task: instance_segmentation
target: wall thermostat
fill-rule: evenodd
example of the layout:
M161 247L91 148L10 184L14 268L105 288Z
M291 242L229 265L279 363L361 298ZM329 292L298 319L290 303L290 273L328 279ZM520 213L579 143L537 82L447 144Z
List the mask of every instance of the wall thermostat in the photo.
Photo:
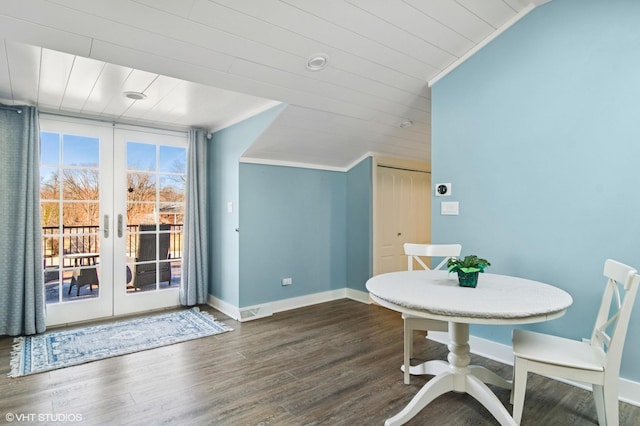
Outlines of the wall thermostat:
M435 185L435 196L450 196L451 194L451 183L439 183Z

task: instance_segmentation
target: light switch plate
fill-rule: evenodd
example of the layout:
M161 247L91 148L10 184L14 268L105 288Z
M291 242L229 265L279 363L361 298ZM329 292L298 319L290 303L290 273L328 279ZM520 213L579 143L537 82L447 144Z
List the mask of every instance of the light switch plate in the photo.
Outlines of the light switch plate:
M444 202L441 202L441 215L458 215L459 213L459 202L455 201L447 202L442 201Z

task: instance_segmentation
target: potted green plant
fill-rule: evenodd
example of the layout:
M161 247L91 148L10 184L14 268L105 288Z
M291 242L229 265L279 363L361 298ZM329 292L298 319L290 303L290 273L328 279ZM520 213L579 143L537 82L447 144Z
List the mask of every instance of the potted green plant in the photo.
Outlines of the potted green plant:
M476 287L479 273L484 271L487 267L491 265L490 262L475 255L468 255L461 259L453 257L448 260L447 265L449 272L457 272L460 286L467 287Z

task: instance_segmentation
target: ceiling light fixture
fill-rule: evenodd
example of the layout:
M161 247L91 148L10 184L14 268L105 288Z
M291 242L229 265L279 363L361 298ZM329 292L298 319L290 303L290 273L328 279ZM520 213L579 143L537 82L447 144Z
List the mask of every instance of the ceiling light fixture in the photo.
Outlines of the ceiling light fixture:
M403 128L407 128L412 126L413 124L414 123L410 120L403 120L399 125L399 127Z
M143 100L147 97L144 93L132 91L125 91L127 92L123 92L123 94L126 98L134 100Z
M327 66L328 58L327 54L322 53L318 53L313 55L309 57L306 67L309 71L318 71L323 69Z

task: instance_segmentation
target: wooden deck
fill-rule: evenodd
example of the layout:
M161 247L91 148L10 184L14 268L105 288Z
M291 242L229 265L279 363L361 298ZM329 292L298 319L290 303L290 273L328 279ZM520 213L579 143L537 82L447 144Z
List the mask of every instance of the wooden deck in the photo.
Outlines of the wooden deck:
M233 332L45 373L13 379L7 378L12 338L0 337L0 415L4 422L6 413L32 413L82 415L81 425L352 425L379 425L403 408L426 381L428 377L413 377L411 385L404 385L401 370L403 341L401 315L374 305L367 305L345 299L277 314L272 317L239 324L208 307L202 307L235 328ZM522 425L597 425L597 416L590 392L538 376L530 376ZM498 424L485 409L468 395L449 393L437 399L406 425L493 425ZM446 346L415 336L415 348L420 353L429 353L431 358L446 359ZM639 425L640 407L620 403L620 425ZM472 363L485 365L504 377L511 377L512 367L472 355ZM509 392L499 388L492 388L510 412Z

